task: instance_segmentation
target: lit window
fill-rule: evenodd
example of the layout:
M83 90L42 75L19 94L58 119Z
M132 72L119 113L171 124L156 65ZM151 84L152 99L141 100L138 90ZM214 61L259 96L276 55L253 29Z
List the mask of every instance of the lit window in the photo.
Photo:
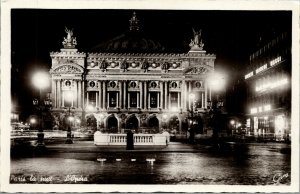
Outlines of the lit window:
M115 92L109 92L109 107L116 107L116 105L117 93Z
M264 91L268 89L272 89L283 85L287 84L288 82L287 78L284 79L276 81L274 81L262 84L256 87L255 90L258 92Z
M171 99L171 106L174 107L178 107L178 93L176 92L172 92L170 93L171 97L170 101Z
M270 66L273 66L279 63L280 61L281 63L281 56L278 57L270 61Z
M246 76L245 74L245 79L247 79L253 76L253 72L248 73Z
M260 67L257 69L256 70L256 74L260 73L261 72L266 69L267 69L267 64L264 64L264 65Z
M158 104L157 99L158 101L157 96L157 92L150 92L150 107L153 108L157 108Z
M260 112L262 112L262 107L259 107L258 110Z
M133 92L131 93L130 94L130 107L137 107L137 94L138 96L137 92Z

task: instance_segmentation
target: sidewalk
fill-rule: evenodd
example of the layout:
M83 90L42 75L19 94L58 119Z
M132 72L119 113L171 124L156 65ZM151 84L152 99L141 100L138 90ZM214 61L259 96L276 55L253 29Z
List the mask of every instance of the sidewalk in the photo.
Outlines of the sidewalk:
M174 142L170 142L169 145L165 146L134 146L134 150L126 150L126 146L115 146L111 145L107 146L100 146L94 145L93 141L74 141L74 143L72 144L54 144L46 145L47 150L49 151L70 152L86 153L97 152L199 152L200 150L195 148L193 145L183 144L185 143Z

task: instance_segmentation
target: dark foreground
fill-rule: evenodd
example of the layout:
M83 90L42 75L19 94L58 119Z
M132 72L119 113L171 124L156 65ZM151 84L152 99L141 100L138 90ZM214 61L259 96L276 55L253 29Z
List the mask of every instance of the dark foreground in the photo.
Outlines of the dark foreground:
M190 145L178 143L173 143L166 147L156 147L152 148L138 147L132 151L126 151L124 147L112 147L104 146L100 147L94 146L92 142L76 142L70 145L64 144L55 144L47 145L47 150L42 154L37 154L33 150L20 148L12 150L11 167L11 183L72 184L183 184L198 184L207 185L211 184L230 185L289 185L291 180L291 162L290 145L279 143L256 143L243 145L229 144L220 148L207 145Z

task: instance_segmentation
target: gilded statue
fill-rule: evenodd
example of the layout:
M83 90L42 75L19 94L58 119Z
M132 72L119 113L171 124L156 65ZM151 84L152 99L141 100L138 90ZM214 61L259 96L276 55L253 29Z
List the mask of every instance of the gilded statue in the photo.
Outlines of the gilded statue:
M65 38L64 39L63 44L65 48L75 48L75 47L77 44L76 37L73 37L73 30L69 30L66 26L65 28L65 32L67 33L67 37Z
M202 32L201 28L199 31L196 31L193 29L194 38L192 40L191 38L191 43L188 45L192 48L196 48L200 49L198 48L202 49L204 45L202 42L202 37L201 39Z

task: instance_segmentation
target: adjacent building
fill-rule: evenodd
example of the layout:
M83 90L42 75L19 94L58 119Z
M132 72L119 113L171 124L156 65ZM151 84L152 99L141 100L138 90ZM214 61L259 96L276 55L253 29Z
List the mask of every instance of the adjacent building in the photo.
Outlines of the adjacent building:
M258 137L266 137L279 140L288 139L291 133L291 35L289 31L281 34L265 44L250 56L249 65L246 73L244 76L247 88L247 130L249 134Z
M52 64L50 71L52 83L52 90L50 95L53 107L51 111L57 126L62 126L70 124L74 127L83 126L93 126L99 130L114 133L120 133L127 129L134 129L138 132L160 132L165 128L176 134L186 133L188 123L187 119L192 109L197 117L196 124L200 133L206 130L206 114L207 102L211 100L211 91L207 80L214 70L214 62L217 57L213 54L207 54L203 47L204 46L200 32L195 31L190 44L190 51L186 53L166 53L163 46L158 42L141 36L139 29L139 22L134 12L130 20L129 31L113 39L100 44L95 47L96 52L92 53L79 52L76 48L77 41L71 30L66 29L67 36L62 43L64 47L58 52L51 52ZM67 120L71 114L75 119ZM192 100L189 96L193 93L195 97Z

